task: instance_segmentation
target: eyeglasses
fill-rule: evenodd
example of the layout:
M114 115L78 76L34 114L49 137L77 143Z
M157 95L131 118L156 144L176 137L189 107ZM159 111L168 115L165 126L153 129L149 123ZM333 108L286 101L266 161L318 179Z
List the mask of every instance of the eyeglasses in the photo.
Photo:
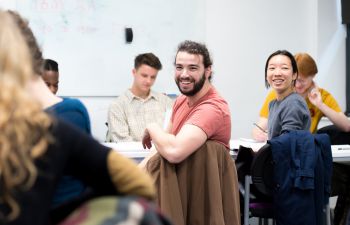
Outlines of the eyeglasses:
M305 84L306 82L306 80L297 79L296 82L297 82L301 84Z
M298 79L295 81L303 85L307 83L310 79L311 78L299 79L301 78Z

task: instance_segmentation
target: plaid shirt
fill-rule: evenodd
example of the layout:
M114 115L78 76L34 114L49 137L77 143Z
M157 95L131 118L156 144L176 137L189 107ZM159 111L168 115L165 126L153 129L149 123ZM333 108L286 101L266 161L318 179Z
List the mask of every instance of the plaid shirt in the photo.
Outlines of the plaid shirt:
M107 141L113 142L132 141L141 141L145 127L150 123L154 122L162 126L163 126L166 113L167 110L171 110L173 102L169 97L164 94L158 93L151 91L150 95L145 99L136 96L128 89L124 94L120 96L115 100L111 104L108 111L108 128Z

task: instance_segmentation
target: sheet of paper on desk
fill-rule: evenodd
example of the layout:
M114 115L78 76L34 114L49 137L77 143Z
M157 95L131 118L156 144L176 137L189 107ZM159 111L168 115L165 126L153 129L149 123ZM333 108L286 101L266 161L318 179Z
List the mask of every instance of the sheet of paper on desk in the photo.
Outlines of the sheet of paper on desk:
M141 142L120 142L116 143L112 142L103 142L105 143L101 143L104 145L115 150L121 154L127 157L135 159L138 159L137 161L141 161L139 159L143 159L144 158L150 154L150 150L148 149L144 149Z
M333 145L331 146L332 150L333 151L350 151L350 145Z
M230 141L230 145L231 149L239 149L239 146L247 147L252 149L253 151L257 151L263 146L267 143L265 142L259 142L255 140L246 138L241 138L239 139L235 139Z
M106 146L114 149L118 151L118 152L129 151L145 151L149 152L149 150L144 149L141 142L117 142L119 143L111 142L104 142L106 143L102 143Z
M333 162L341 163L345 164L350 165L350 145L332 145L331 148L332 148L332 152Z

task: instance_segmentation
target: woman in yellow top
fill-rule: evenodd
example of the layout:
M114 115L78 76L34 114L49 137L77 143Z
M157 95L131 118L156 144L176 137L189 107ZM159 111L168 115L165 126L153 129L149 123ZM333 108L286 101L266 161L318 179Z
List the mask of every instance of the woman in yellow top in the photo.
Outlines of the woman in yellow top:
M313 58L308 53L297 53L295 57L299 71L299 75L295 85L295 91L305 98L310 112L311 122L310 131L314 133L321 118L325 115L339 130L346 132L350 132L350 121L342 111L334 97L327 91L325 89L319 88L313 80L318 71L317 66ZM256 124L259 126L254 127L252 133L253 138L259 141L267 141L267 133L263 131L267 129L267 127L269 110L268 109L269 103L276 98L276 92L273 90L269 92L260 111L260 117L258 122Z

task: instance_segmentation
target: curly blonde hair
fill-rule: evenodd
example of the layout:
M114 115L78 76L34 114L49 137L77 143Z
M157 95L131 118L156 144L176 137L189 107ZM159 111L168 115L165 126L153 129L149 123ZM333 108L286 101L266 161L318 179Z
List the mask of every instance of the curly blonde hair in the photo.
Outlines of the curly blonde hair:
M16 200L15 193L26 191L33 186L36 180L38 172L35 165L34 160L45 152L51 139L49 130L52 122L49 116L43 112L40 104L31 98L27 90L28 80L34 77L32 58L27 45L16 24L10 14L0 9L0 191L0 202L6 205L10 210L8 214L4 215L0 212L0 220L5 218L9 220L15 219L20 213L20 206Z

